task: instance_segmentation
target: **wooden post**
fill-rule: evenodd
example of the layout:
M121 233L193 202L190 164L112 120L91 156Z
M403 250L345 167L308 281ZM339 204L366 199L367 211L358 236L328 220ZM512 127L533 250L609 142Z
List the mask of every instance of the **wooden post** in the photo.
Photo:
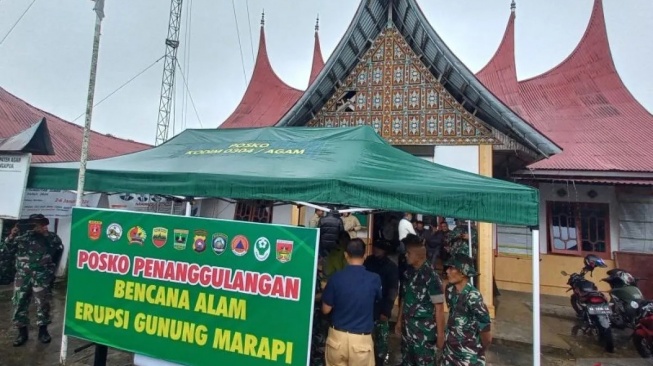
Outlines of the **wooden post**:
M482 294L491 316L493 319L495 316L495 310L493 302L494 251L493 250L493 224L484 222L477 223L478 237L478 267L480 274L477 286ZM479 145L479 174L484 176L493 177L493 145Z
M291 220L290 224L296 226L298 226L300 223L300 218L301 210L299 206L297 205L292 205L291 210Z

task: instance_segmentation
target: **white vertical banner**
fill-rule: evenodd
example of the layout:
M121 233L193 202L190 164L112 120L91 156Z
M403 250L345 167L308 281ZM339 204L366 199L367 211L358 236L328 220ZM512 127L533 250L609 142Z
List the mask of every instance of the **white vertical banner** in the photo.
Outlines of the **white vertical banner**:
M22 154L0 154L0 219L20 219L23 202L31 160L31 154L20 153Z

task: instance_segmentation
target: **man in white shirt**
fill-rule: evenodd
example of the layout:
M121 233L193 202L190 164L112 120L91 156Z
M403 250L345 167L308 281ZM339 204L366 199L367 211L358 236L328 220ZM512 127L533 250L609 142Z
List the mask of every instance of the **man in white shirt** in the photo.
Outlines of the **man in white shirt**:
M417 235L411 221L412 219L412 213L404 213L404 217L400 220L398 226L398 230L399 238L400 242L409 234ZM403 253L406 251L402 242L400 245L400 252Z
M401 301L401 291L403 290L404 282L404 274L408 268L408 265L406 259L406 251L404 241L405 238L410 234L416 235L414 228L411 221L413 216L412 217L412 213L405 212L403 218L399 221L398 228L398 233L400 242L398 250L398 274L400 281L400 294L399 298Z

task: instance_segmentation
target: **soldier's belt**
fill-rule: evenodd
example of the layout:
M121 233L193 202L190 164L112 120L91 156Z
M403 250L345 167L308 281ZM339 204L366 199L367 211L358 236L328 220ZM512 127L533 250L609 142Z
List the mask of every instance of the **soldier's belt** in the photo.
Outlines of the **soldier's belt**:
M334 330L345 333L356 335L370 335L373 333L369 332L370 333L353 332L342 329L332 326L330 327L334 329Z

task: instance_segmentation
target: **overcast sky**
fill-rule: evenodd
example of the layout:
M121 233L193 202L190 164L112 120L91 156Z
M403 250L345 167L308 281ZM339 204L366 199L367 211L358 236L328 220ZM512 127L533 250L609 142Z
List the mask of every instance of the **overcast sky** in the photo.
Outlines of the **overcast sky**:
M328 58L349 25L360 0L235 0L236 16L230 0L184 0L179 56L181 66L186 70L190 92L197 108L199 120L189 102L186 112L181 113L184 98L182 77L177 73L177 106L175 132L183 128L216 128L235 108L243 94L252 71L259 35L261 11L265 6L268 52L275 71L287 83L297 88L306 89L311 63L315 17L320 14L320 34L324 59ZM81 115L85 109L95 16L91 0L37 0L0 47L0 86L30 103L70 121ZM170 0L106 0L97 79L96 103L164 55L170 4ZM543 73L561 62L574 49L586 28L594 0L517 0L516 46L518 78L523 79ZM453 51L472 71L477 71L485 65L496 50L503 34L510 12L510 0L421 0L419 2L431 23ZM653 111L653 36L653 0L604 0L609 39L616 67L629 90L649 111ZM93 130L152 144L155 138L163 63L159 62L94 109ZM33 0L0 0L0 36L1 40ZM238 38L239 33L242 46L242 59ZM84 124L83 116L74 122Z

